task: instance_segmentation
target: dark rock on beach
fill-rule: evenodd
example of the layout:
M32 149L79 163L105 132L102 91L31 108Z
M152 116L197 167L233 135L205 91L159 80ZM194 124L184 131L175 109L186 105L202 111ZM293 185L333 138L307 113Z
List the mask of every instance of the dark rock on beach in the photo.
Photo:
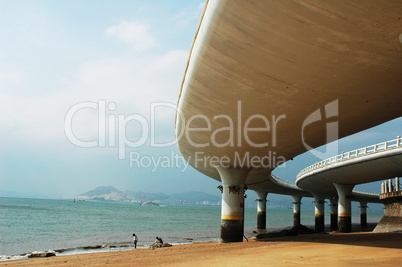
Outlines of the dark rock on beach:
M121 248L130 247L130 245L110 245L107 247L114 248Z
M28 254L28 258L43 257L47 257L56 256L56 252L54 251L46 251L44 252L33 252Z
M260 240L270 238L288 236L296 236L300 234L311 234L318 233L314 230L309 228L302 225L298 225L293 227L284 229L279 231L275 231L262 234L258 234L256 237L257 240Z
M86 250L87 249L99 249L105 247L104 245L95 245L91 246L85 246L81 248L84 249Z

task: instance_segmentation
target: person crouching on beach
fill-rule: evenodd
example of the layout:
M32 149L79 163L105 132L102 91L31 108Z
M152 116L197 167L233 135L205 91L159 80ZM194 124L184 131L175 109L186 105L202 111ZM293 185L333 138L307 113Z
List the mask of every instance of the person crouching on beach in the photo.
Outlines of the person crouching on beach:
M158 244L159 243L163 245L163 241L160 237L156 237L156 239L155 243Z
M133 235L133 240L135 249L136 249L138 241L138 238L134 232Z

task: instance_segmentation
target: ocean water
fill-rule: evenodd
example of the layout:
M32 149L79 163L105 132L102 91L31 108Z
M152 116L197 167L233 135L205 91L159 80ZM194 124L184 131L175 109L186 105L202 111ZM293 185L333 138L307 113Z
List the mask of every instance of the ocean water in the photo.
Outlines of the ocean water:
M136 233L139 239L139 247L147 247L154 241L156 236L162 237L165 242L176 244L180 243L214 241L219 240L221 210L219 206L189 206L185 205L149 206L141 206L137 203L76 201L68 200L38 199L8 198L0 198L0 256L26 253L34 251L40 251L73 248L96 245L132 245L132 233ZM267 228L278 228L291 226L293 222L293 211L289 209L267 209ZM256 207L246 207L245 212L245 237L252 237L256 226ZM302 225L314 225L314 210L302 210ZM383 214L379 213L369 213L368 222L378 222ZM359 215L356 211L352 219L353 223L359 223ZM84 251L76 249L69 253L80 253ZM326 222L330 221L327 215Z

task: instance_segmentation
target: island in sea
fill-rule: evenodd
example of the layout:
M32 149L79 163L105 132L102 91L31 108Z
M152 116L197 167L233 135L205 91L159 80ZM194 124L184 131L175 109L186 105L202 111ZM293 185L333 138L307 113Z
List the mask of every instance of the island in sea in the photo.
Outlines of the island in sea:
M123 191L118 189L113 186L100 186L92 190L78 195L74 197L75 201L100 201L123 202L134 202L143 205L158 205L162 204L173 205L184 204L193 205L221 205L221 197L202 192L191 192L174 194L168 195L164 193L153 193L138 191L135 192L128 190Z
M189 205L212 206L221 206L221 195L214 195L203 192L186 192L173 194L159 193L152 193L140 191L120 190L113 186L99 186L87 192L71 197L76 201L96 201L119 202L130 202L137 203L141 205ZM291 197L278 195L269 198L269 204L270 208L290 208L292 205ZM254 192L247 192L248 196L245 200L246 206L252 207L256 206L255 200L257 197ZM306 208L314 208L308 202Z

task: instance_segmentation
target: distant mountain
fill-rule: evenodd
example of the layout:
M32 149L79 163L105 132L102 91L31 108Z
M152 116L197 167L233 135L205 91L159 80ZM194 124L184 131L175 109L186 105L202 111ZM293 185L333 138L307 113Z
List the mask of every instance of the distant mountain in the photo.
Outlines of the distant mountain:
M103 201L122 201L126 199L126 197L124 193L116 188L112 186L101 186L82 194L78 195L80 197L85 199Z
M210 205L217 205L221 203L221 196L213 195L202 192L188 192L169 195L162 193L151 193L140 191L122 191L112 186L101 186L77 196L79 198L97 201L115 201L136 202L140 203L147 202L154 202L162 204L173 204ZM268 207L279 208L287 208L292 207L292 199L290 196L270 195L268 197L269 201L267 204ZM254 192L248 190L247 193L246 206L255 206L256 204L254 200L257 198ZM306 201L307 206L311 206L310 201Z
M219 204L221 200L220 196L216 196L209 194L201 192L192 192L169 195L162 193L151 193L139 191L136 192L132 191L122 191L112 186L101 186L96 188L85 193L76 196L83 199L99 201L118 201L139 202L139 203L152 201L153 202L169 204L193 204L210 205Z
M119 194L124 195L124 193L116 188L112 186L99 186L101 187L96 187L96 188L85 193L79 195L77 196L82 196L93 197L102 195L107 194L115 193Z
M76 196L82 199L98 201L115 201L136 202L140 203L147 202L155 202L161 204L168 204L177 205L181 204L200 205L219 205L221 202L221 196L213 195L202 192L188 192L169 195L162 193L151 193L139 191L122 191L112 186L101 186L80 195ZM293 208L293 200L290 196L286 196L271 194L269 194L267 198L268 199L267 206L269 208ZM255 199L257 198L256 193L250 190L245 193L249 196L246 199L246 206L256 206ZM303 208L314 208L314 204L312 202L313 198L303 198Z

